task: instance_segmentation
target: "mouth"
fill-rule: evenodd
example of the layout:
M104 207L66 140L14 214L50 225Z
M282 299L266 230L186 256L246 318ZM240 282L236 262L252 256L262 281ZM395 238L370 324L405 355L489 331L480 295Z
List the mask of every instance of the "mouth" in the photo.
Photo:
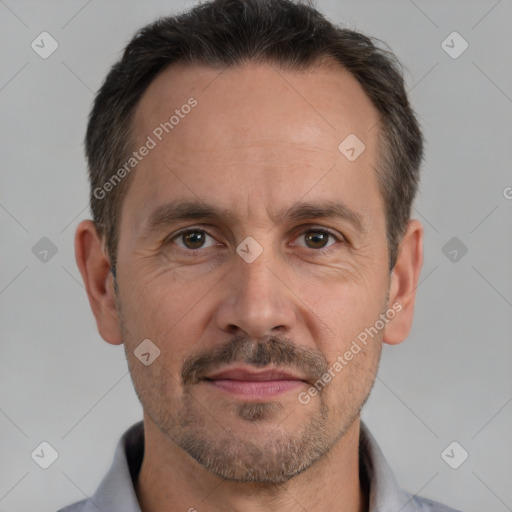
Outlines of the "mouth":
M294 374L290 372L274 368L270 369L256 370L254 368L238 367L232 367L210 374L201 381L214 389L245 400L258 400L267 399L287 392L309 384L304 376Z

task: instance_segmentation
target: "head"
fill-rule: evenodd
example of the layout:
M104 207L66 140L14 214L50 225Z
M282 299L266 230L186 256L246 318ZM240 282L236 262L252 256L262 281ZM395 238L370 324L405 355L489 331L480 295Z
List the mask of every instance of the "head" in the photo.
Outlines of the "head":
M359 415L374 383L383 341L394 345L406 338L412 322L415 292L422 261L422 228L409 216L418 185L423 138L407 98L397 61L367 36L332 25L310 5L281 0L222 0L203 4L180 16L161 19L138 32L109 73L93 104L86 137L93 220L81 222L76 235L77 260L102 337L112 344L124 344L132 378L147 419L202 466L229 480L280 483L307 469L340 441ZM273 389L257 397L228 387L221 373L227 369L286 372L289 380L277 379ZM144 349L152 362L146 366L137 356L142 340Z

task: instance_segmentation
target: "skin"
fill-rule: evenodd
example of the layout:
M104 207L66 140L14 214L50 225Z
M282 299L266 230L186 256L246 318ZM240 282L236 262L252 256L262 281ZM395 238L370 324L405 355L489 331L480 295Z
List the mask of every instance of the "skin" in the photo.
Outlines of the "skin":
M101 336L110 344L124 344L132 378L144 409L145 453L136 489L142 510L254 511L265 510L296 511L298 502L305 510L328 511L341 507L347 512L366 511L368 504L358 473L359 413L375 380L382 344L398 344L408 336L413 318L415 294L422 263L422 225L410 219L393 272L389 273L384 204L377 185L379 115L357 81L340 66L326 64L306 72L283 70L271 65L253 63L220 72L206 67L177 65L169 67L150 84L137 107L133 125L136 147L192 95L199 103L138 165L122 205L117 267L117 296L107 254L91 220L82 221L76 232L76 256ZM271 368L286 369L302 380L292 389L270 397L236 396L204 380L185 386L182 377L184 363L199 354L207 354L234 342L271 346L272 339L283 343L292 356L291 364L248 365L237 351L235 363L207 366L206 372L236 366L255 371ZM300 367L302 352L331 367L365 328L369 328L394 303L402 308L306 405L297 396L310 388L315 374L309 360ZM189 219L148 230L149 217L157 207L176 199L208 203L234 212L222 221ZM364 232L345 219L317 218L272 222L273 214L300 202L342 201L361 216ZM337 148L348 134L356 134L367 148L355 161L349 161ZM142 364L133 353L143 339L150 339L160 350L160 355L149 367ZM253 262L247 263L235 250L250 235L263 250ZM202 460L186 443L191 440L204 442L216 462ZM203 247L175 235L184 228L202 230ZM299 457L277 470L291 440L302 450Z

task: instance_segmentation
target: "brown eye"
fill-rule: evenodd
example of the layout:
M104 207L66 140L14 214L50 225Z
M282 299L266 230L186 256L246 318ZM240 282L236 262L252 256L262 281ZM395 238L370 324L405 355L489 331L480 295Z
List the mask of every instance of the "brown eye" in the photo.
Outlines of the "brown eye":
M342 240L329 231L317 229L309 229L301 234L298 238L299 241L305 241L302 243L298 243L299 246L304 247L311 249L324 249L333 245L337 242ZM332 238L332 242L328 241Z
M309 231L305 236L305 240L308 247L315 249L324 248L329 238L330 234L324 232L318 231Z
M182 235L182 239L186 247L193 249L197 249L201 247L204 243L205 235L201 232L196 231L192 232L186 233Z
M209 237L213 241L215 240L203 230L189 230L176 235L172 240L180 247L184 249L195 250L203 248L206 241Z

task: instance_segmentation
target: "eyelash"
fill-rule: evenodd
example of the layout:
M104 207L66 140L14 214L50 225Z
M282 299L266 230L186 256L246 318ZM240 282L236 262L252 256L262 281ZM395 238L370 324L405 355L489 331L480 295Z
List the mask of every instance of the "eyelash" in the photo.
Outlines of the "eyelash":
M347 239L342 235L341 237L336 233L326 228L314 227L309 227L309 228L299 233L296 238L304 235L309 232L316 232L328 234L338 242L343 243L347 243ZM205 234L214 239L216 239L205 230L200 228L188 228L169 237L164 241L164 245L167 244L172 243L181 236L191 233L200 232ZM192 256L199 256L209 249L187 249L177 246L181 250ZM318 249L310 249L313 251L324 255L332 253L335 250L332 243L330 246Z

